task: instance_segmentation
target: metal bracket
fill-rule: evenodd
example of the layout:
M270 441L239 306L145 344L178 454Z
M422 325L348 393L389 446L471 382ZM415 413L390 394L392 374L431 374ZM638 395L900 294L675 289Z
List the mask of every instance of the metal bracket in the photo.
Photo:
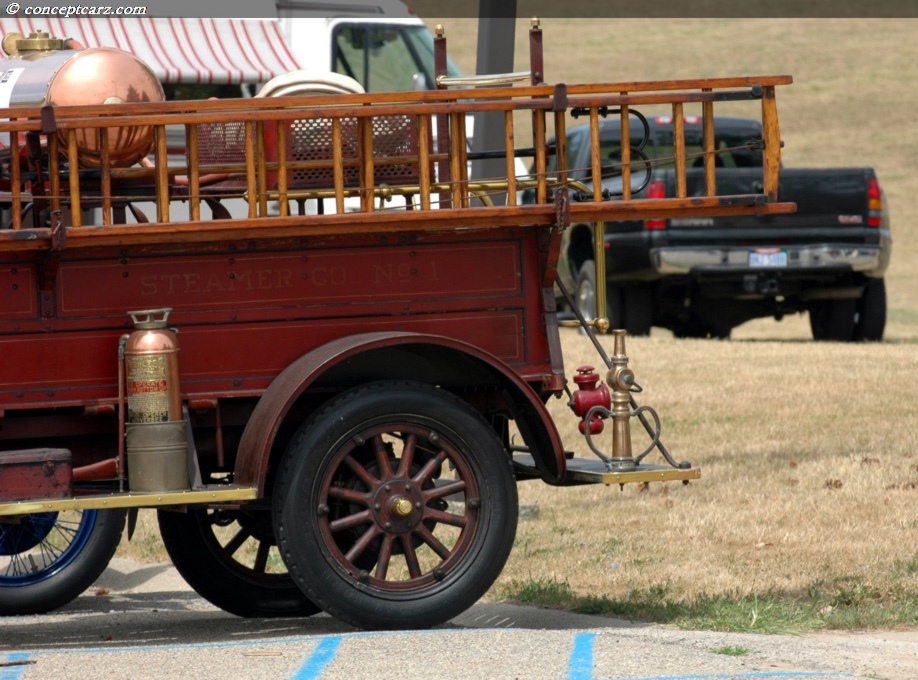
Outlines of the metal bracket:
M569 189L563 186L554 191L555 221L554 229L558 232L571 225L570 202Z
M53 210L50 215L51 237L51 247L52 251L59 252L64 249L66 241L66 228L63 226L62 211L58 210Z

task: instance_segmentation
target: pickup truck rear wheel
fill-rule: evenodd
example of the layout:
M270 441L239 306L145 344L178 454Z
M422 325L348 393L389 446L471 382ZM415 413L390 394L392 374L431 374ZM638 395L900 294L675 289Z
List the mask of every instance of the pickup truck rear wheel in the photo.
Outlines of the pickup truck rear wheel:
M652 290L649 286L638 284L626 286L608 284L606 288L606 316L612 329L625 329L629 335L647 336L650 332L653 318L652 297ZM578 273L577 298L578 307L587 320L592 320L597 316L596 303L596 294L597 286L595 262L587 259L581 266Z
M499 438L476 410L450 392L419 383L385 381L346 391L307 420L294 437L279 466L274 496L275 532L290 573L307 595L328 613L352 625L369 629L426 628L449 620L475 603L496 580L511 550L517 523L517 494L510 459Z
M653 318L653 291L649 285L635 284L623 288L622 294L624 326L628 334L634 336L645 336L650 334Z
M812 335L815 340L823 340L849 342L854 339L855 327L855 318L857 299L829 299L816 301L810 305L809 316Z
M595 319L598 315L596 294L597 286L595 262L587 259L579 268L578 275L576 300L579 310L588 321ZM605 313L613 329L622 327L620 290L612 285L607 288L607 308Z
M887 311L887 299L884 279L869 279L862 296L857 303L857 316L854 334L854 340L873 341L878 341L882 340L885 327Z

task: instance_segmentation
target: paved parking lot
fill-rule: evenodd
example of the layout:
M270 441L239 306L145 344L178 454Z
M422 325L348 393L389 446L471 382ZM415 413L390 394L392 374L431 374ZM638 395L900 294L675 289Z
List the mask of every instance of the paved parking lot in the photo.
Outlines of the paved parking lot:
M141 565L117 558L97 585L66 608L50 615L0 619L0 680L127 678L134 680L173 678L333 679L392 678L456 679L565 678L571 680L614 680L801 679L805 678L914 680L918 675L918 633L839 634L799 637L750 635L685 631L511 605L481 603L444 626L428 631L370 633L357 631L325 615L301 619L240 619L216 609L190 591L169 565ZM724 654L725 649L745 652L741 655Z

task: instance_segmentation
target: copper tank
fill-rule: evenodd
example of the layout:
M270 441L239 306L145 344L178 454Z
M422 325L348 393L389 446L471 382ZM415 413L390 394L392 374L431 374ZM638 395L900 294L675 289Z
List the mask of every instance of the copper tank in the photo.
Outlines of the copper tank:
M51 38L46 33L36 32L27 37L14 33L3 38L2 46L9 58L1 61L0 107L99 105L149 101L160 102L165 100L163 88L152 70L142 61L128 52L108 47L84 48L70 40ZM152 149L154 137L153 128L148 126L133 126L109 129L110 163L118 167L130 166L148 154ZM77 141L80 163L85 166L98 167L101 163L99 133L91 128L78 131ZM66 140L61 136L61 142L66 146Z

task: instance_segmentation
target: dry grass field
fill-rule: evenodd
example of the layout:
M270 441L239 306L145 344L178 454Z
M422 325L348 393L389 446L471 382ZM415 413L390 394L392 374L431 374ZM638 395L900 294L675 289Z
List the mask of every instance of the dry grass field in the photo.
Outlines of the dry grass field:
M663 441L678 460L689 460L702 468L702 479L687 486L675 483L638 486L559 489L528 483L521 487L521 503L538 507L538 519L521 521L515 550L496 590L503 597L553 602L558 605L696 625L757 630L918 625L918 450L918 437L911 425L915 408L911 376L917 363L912 343L891 343L874 347L792 340L679 341L654 336L628 339L628 352L639 383L646 388L638 403L652 405L662 417ZM564 336L568 361L599 363L584 338L571 332ZM552 405L566 442L588 456L562 400ZM645 448L646 436L633 428L635 451Z
M664 332L627 340L632 369L645 389L639 401L657 408L663 423L663 440L676 457L700 465L703 479L685 486L551 488L531 481L521 485L521 502L538 510L538 517L521 520L514 554L490 596L704 627L752 630L803 630L821 627L918 627L918 436L915 425L918 366L918 129L918 20L745 19L599 20L543 18L546 78L550 82L619 81L787 73L796 81L778 94L786 166L874 166L883 184L892 213L895 247L888 278L889 316L885 342L874 344L813 343L806 317L754 321L736 330L729 341L675 340ZM466 72L475 71L475 19L430 19L446 26L451 55ZM563 336L568 371L583 363L602 363L583 337L571 331ZM568 447L585 452L565 403L552 403ZM519 21L516 68L525 68L527 21Z

